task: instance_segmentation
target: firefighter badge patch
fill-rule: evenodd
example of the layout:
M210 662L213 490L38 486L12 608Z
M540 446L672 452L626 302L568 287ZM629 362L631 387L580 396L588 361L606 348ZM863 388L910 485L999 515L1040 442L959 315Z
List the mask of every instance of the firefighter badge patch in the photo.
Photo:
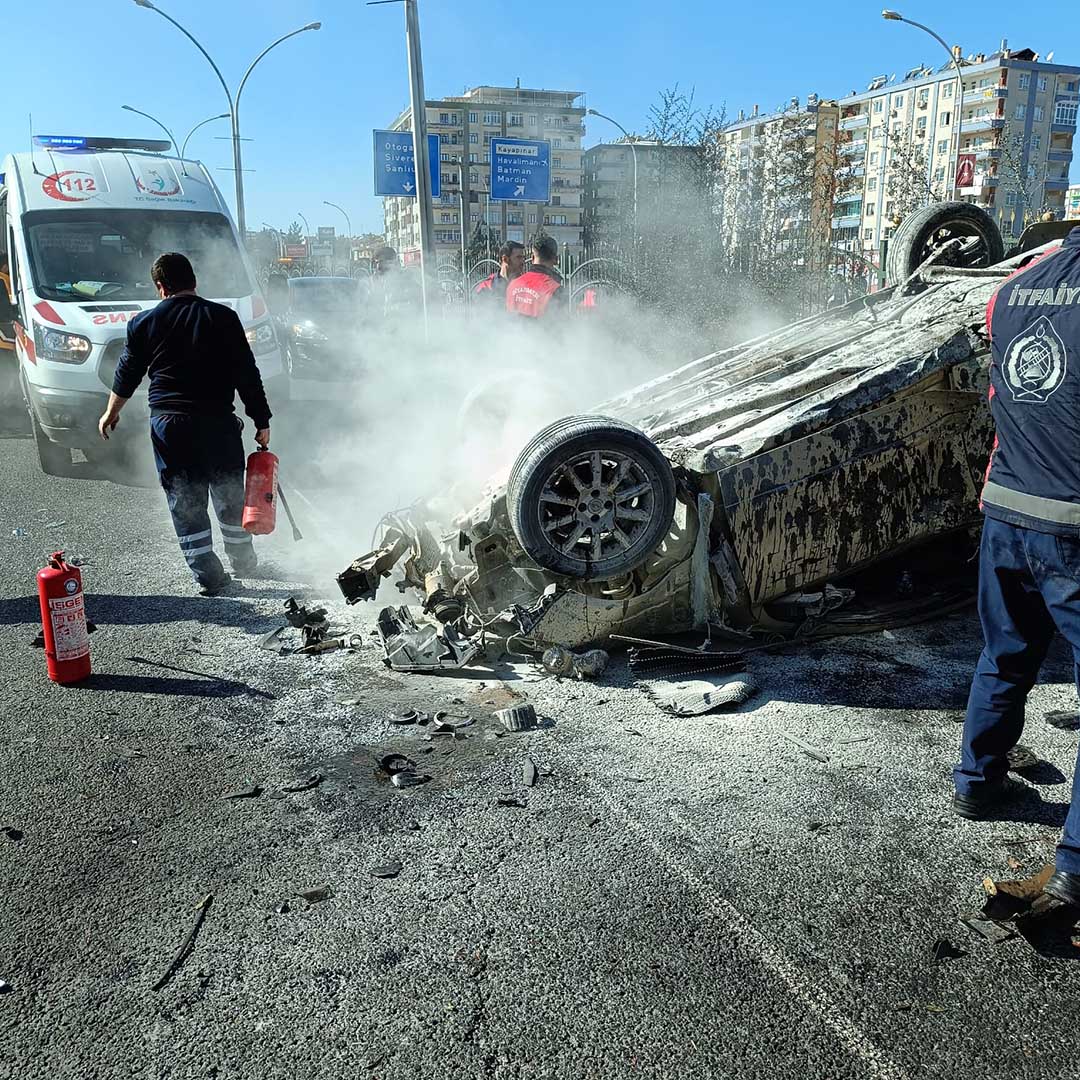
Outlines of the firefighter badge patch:
M1014 338L1005 351L1002 366L1003 378L1015 401L1039 404L1044 403L1061 385L1065 378L1067 367L1067 355L1064 343L1048 318L1042 316Z

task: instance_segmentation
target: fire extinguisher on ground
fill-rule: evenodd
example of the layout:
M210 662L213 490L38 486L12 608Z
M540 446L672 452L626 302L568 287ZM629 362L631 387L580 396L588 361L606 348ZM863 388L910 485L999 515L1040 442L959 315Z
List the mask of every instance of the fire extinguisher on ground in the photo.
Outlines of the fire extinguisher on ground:
M89 641L80 569L65 563L63 552L56 552L49 557L48 565L37 573L37 580L48 673L49 679L60 684L74 683L87 678L91 673Z

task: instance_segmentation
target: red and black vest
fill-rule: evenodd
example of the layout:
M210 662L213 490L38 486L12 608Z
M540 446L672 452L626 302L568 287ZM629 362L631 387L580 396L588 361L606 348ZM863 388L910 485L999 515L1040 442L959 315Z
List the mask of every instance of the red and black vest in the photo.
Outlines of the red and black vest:
M552 298L562 287L560 278L553 272L537 269L523 274L508 285L506 296L506 308L509 313L531 318L541 318L547 310Z

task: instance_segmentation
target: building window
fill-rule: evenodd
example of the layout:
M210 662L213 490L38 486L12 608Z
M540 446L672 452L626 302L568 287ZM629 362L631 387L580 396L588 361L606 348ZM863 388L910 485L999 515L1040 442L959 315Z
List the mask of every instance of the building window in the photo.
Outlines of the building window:
M878 114L882 112L883 106L883 99L879 98L874 100L872 108L872 113Z
M1031 137L1031 148L1034 150L1041 150L1041 133L1033 133Z
M451 122L449 113L443 112L440 114L440 118L439 123L445 125L449 125Z
M537 224L537 214L534 212L528 214L528 224Z
M553 156L552 163L553 168L562 168L562 161L561 157Z
M528 114L528 122L530 127L536 127L538 122L538 118L537 114Z
M927 106L929 98L929 88L922 88L918 94L918 104L920 108L924 108Z
M884 208L884 212L886 216L891 218L894 208L894 202L890 200L886 202Z
M561 138L553 138L553 148L562 148L563 143Z
M937 144L937 153L944 154L948 152L949 146L949 140L940 140Z
M1056 104L1053 123L1061 125L1075 125L1077 121L1078 106L1078 102L1067 102L1063 101Z
M501 115L496 112L485 112L483 115L483 124L490 126L501 126Z
M1009 206L1013 206L1017 205L1018 199L1018 193L1015 191L1010 191L1006 193L1005 201L1005 205Z
M509 212L507 216L507 225L523 225L522 215L520 212Z
M942 113L939 118L939 126L951 126L951 112L947 111Z
M872 202L865 207L865 213L867 217L874 216L875 210L875 206Z
M440 215L440 219L441 223L445 224L449 224L453 223L453 216L449 213L444 212Z
M953 97L955 85L953 82L949 82L943 87L942 96L945 99L950 99Z
M927 124L927 119L924 115L917 118L916 127L916 131L921 135L925 135Z
M1047 76L1043 75L1038 77L1037 84L1037 92L1045 92L1047 89Z
M472 164L479 163L479 153L469 153L469 163Z
M875 125L871 131L871 139L877 139L881 137L883 129L881 125Z
M864 228L864 240L873 240L873 228Z
M1077 81L1070 81L1065 84L1065 88L1066 92L1076 92L1078 85Z
M874 151L870 154L870 158L869 162L872 166L877 164L880 156L878 151Z
M877 187L878 177L870 177L867 182L867 191L875 191Z
M1014 118L1019 121L1026 118L1027 107L1026 104L1021 103L1016 105L1015 109Z
M470 124L476 124L478 121L478 113L471 110L468 114L468 120Z
M901 136L903 131L903 127L899 122L893 125L891 133L892 137L899 139Z
M440 155L441 162L449 163L452 160L451 155L447 152L442 152Z
M511 126L516 126L518 127L523 126L523 114L517 113L510 113L508 116L508 124Z
M1042 106L1036 105L1033 109L1033 121L1037 123L1043 121L1044 117L1044 111Z
M475 171L471 171L469 175L469 179L470 185L474 186L478 184L479 180L478 173Z
M479 135L476 133L469 133L469 144L475 145L479 143Z
M1024 72L1020 74L1018 85L1018 90L1028 90L1030 87L1031 76L1029 72Z
M898 109L902 107L904 101L904 97L901 93L900 95L895 95L893 99L893 107Z
M944 180L945 176L945 167L939 167L934 171L933 177L935 182L940 182Z

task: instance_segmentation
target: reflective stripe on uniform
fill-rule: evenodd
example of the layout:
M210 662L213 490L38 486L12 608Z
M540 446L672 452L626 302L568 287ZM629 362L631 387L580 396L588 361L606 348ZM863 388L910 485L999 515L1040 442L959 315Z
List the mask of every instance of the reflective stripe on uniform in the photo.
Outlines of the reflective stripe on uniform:
M182 552L187 560L189 560L202 554L213 551L213 544L208 544L197 548L192 548L182 549Z
M219 527L223 536L230 536L250 538L250 534L242 527L223 523L219 521Z
M1076 503L1031 495L1004 487L992 481L987 481L982 492L982 501L1001 508L1014 511L1041 520L1074 526L1080 526L1080 502Z
M199 532L178 537L178 541L182 545L211 537L211 530L207 529Z
M223 536L223 544L227 547L233 546L234 547L252 545L252 539L250 535L243 538L231 538L227 536Z

